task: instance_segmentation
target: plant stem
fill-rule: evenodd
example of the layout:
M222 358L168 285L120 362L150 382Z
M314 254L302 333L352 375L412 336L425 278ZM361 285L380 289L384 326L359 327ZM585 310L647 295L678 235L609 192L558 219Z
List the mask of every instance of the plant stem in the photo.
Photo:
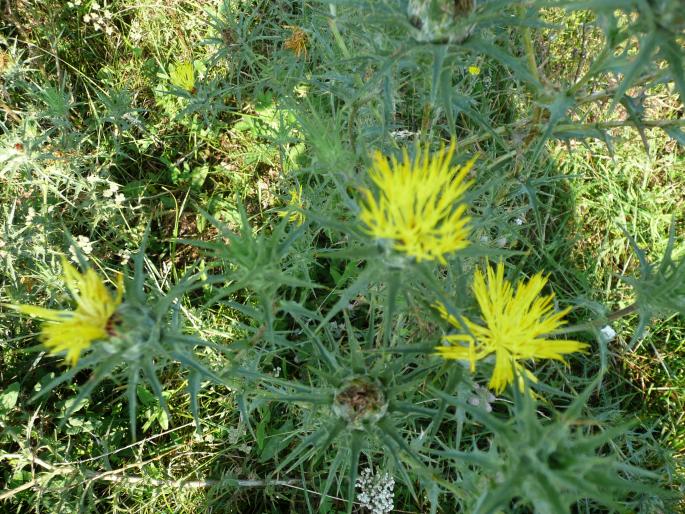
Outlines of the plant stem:
M593 331L601 328L610 323L637 311L638 307L637 303L634 303L624 308L616 310L610 313L605 317L593 320L561 330L557 333L564 334L588 331Z
M523 42L525 54L529 70L538 83L541 78L537 65L534 46L530 27L523 27L522 32ZM519 17L525 17L525 9L523 6L519 6Z
M328 23L335 40L338 46L346 59L350 59L351 55L341 35L337 26L336 20L337 12L335 4L329 4L329 11L331 16L328 20Z

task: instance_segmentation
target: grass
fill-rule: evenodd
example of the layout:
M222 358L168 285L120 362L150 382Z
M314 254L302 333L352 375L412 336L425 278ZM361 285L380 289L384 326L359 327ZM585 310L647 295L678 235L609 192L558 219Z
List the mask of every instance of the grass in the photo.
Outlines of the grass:
M49 383L69 371L38 342L39 324L0 308L1 511L22 512L367 512L354 481L364 468L393 475L396 512L680 512L685 450L683 312L659 312L641 334L636 328L651 303L623 279L643 272L629 236L657 263L667 250L671 225L677 236L675 257L683 256L685 177L680 98L665 56L643 64L613 110L609 104L643 45L642 14L611 14L628 36L611 47L617 73L592 70L606 41L595 7L582 11L542 10L540 27L475 25L411 1L419 22L391 2L325 4L302 1L183 2L25 2L10 0L0 6L0 302L65 307L70 294L61 279L60 255L87 262L112 285L118 272L144 279L142 313L159 313L164 351L190 344L199 368L145 346L140 357L110 353L125 362L80 402L74 401L98 373L86 367L55 388ZM511 279L546 271L557 307L573 306L569 330L593 350L564 364L544 361L529 364L539 380L535 402L511 386L485 410L479 387L487 383L492 363L479 363L476 374L431 355L447 328L430 305L443 300L456 315L474 317L478 308L468 289L475 267L504 258ZM478 154L467 199L472 220L471 246L444 266L418 265L369 240L357 224L359 192L365 187L373 149L392 155L419 142L437 147L455 137L459 164ZM360 430L339 421L340 402L367 401L359 410L383 410ZM163 391L151 380L132 383L126 371L149 356ZM608 314L638 303L636 312L610 322L617 335L606 340L599 334ZM504 9L512 17L537 17L526 5ZM131 402L138 439L131 441Z

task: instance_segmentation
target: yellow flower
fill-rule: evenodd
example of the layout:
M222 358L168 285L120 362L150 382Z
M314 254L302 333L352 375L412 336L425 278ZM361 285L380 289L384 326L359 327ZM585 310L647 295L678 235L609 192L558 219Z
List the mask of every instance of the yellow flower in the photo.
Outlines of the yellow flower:
M302 211L304 208L304 203L302 197L302 186L300 185L298 189L292 189L290 192L290 198L287 207L278 214L282 217L289 216L289 221L296 223L298 226L303 224L305 220L304 214Z
M306 60L307 54L308 35L303 30L295 26L285 26L291 30L291 35L284 43L284 48L292 51L299 59L303 54Z
M88 349L93 341L110 338L109 323L122 300L123 290L123 276L119 275L116 296L112 295L102 280L92 268L81 274L63 257L62 263L64 274L64 280L77 305L74 311L49 309L28 305L4 305L25 314L42 319L44 322L41 328L41 340L52 354L66 352L65 359L73 366L77 364L81 352Z
M475 76L479 75L481 71L479 67L474 65L468 67L468 73L473 76Z
M564 362L563 355L584 350L588 344L570 340L552 339L546 337L565 324L563 317L569 312L570 308L554 313L552 303L554 295L540 295L548 279L539 272L527 282L518 282L515 287L504 278L504 265L500 261L495 272L489 265L487 272L487 284L480 270L476 270L472 288L481 310L484 326L464 319L464 327L440 304L436 305L442 317L456 328L465 328L472 334L457 334L444 336L453 345L436 347L437 353L446 359L467 360L474 372L476 362L494 354L495 365L488 387L499 393L514 380L514 368L520 377L526 376L534 382L538 381L519 361L529 359L554 359ZM521 379L518 387L524 386Z
M170 65L169 70L170 81L174 85L191 93L195 93L195 75L193 62L181 62L174 65Z
M437 154L430 156L428 147L418 150L414 161L410 160L407 150L403 149L403 159L401 163L394 158L390 161L379 152L374 155L372 168L368 174L379 190L377 196L369 190L362 190L365 201L361 206L360 219L366 226L366 232L376 238L392 241L395 250L414 257L418 261L437 260L445 265L445 255L468 246L469 217L465 215L466 206L460 201L471 182L464 179L475 163L475 157L462 167L456 167L449 165L455 150L454 141L447 150L443 147Z

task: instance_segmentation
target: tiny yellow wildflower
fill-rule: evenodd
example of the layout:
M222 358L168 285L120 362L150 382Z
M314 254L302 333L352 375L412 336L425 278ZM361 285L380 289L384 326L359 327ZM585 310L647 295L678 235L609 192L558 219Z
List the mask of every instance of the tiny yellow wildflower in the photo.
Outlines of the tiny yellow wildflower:
M454 142L447 148L442 148L437 154L430 156L428 147L418 149L416 157L412 163L405 147L401 164L394 157L390 161L378 151L374 155L372 168L368 174L379 190L377 197L369 190L362 190L365 202L361 206L360 218L366 227L366 232L373 237L392 241L395 250L414 257L417 261L436 260L445 265L445 255L464 248L469 245L468 237L469 233L468 223L470 219L465 213L467 207L462 202L463 195L472 182L464 180L475 161L475 157L461 167L449 165L456 148Z
M288 216L289 221L296 223L298 226L303 224L305 220L305 216L302 211L304 208L304 202L302 198L302 187L301 185L296 189L291 189L290 194L290 198L287 207L280 211L279 214L282 218Z
M174 85L191 93L195 93L195 74L193 62L181 62L174 65L170 65L169 70L170 81Z
M495 365L488 387L499 393L514 380L514 368L520 377L526 376L534 382L538 381L519 361L527 359L554 359L564 362L563 355L583 350L589 345L576 341L550 338L546 337L565 324L563 320L570 308L554 313L552 303L555 294L539 295L549 279L538 273L527 282L518 282L515 287L504 278L504 265L500 261L495 272L489 265L487 271L487 284L481 270L476 270L472 288L481 311L485 326L464 319L464 323L471 334L457 334L445 336L445 340L454 345L436 347L437 353L446 359L467 360L474 372L476 362L492 354L495 356ZM456 319L448 313L443 304L436 304L437 308L443 318L456 328L462 328Z
M307 58L307 52L308 36L301 28L294 26L285 26L291 30L291 35L284 43L284 48L292 51L299 59L303 54L305 59Z
M478 66L473 65L468 67L468 73L473 76L476 76L480 74L481 70Z
M41 328L41 340L52 354L66 352L65 358L72 366L76 365L82 351L87 350L95 340L110 338L109 322L123 299L123 276L119 275L116 296L112 295L102 280L93 269L89 269L82 275L63 257L62 263L65 283L77 304L75 311L48 309L30 305L4 305L25 314L42 319L44 322Z

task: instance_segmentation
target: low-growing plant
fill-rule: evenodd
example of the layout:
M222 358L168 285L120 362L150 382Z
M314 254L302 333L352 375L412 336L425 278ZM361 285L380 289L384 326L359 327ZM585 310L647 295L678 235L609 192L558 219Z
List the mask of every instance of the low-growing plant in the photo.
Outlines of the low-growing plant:
M0 221L2 382L0 397L2 500L17 512L214 512L462 512L466 513L677 512L682 494L682 429L664 403L683 406L681 391L672 386L662 402L651 406L637 363L642 342L667 324L668 337L656 345L667 349L685 310L685 263L678 237L683 225L682 201L651 202L656 222L644 221L640 203L597 214L598 186L576 183L581 166L632 159L638 138L646 154L673 155L672 168L641 180L684 197L682 98L685 94L683 18L674 2L381 0L192 3L50 2L6 2L0 33ZM584 219L588 212L611 225L601 237L632 249L611 260ZM684 361L679 344L667 363L650 341L664 374L671 380ZM34 320L39 322L39 346L32 345ZM615 190L626 177L606 178ZM572 56L562 53L576 42L581 46Z

